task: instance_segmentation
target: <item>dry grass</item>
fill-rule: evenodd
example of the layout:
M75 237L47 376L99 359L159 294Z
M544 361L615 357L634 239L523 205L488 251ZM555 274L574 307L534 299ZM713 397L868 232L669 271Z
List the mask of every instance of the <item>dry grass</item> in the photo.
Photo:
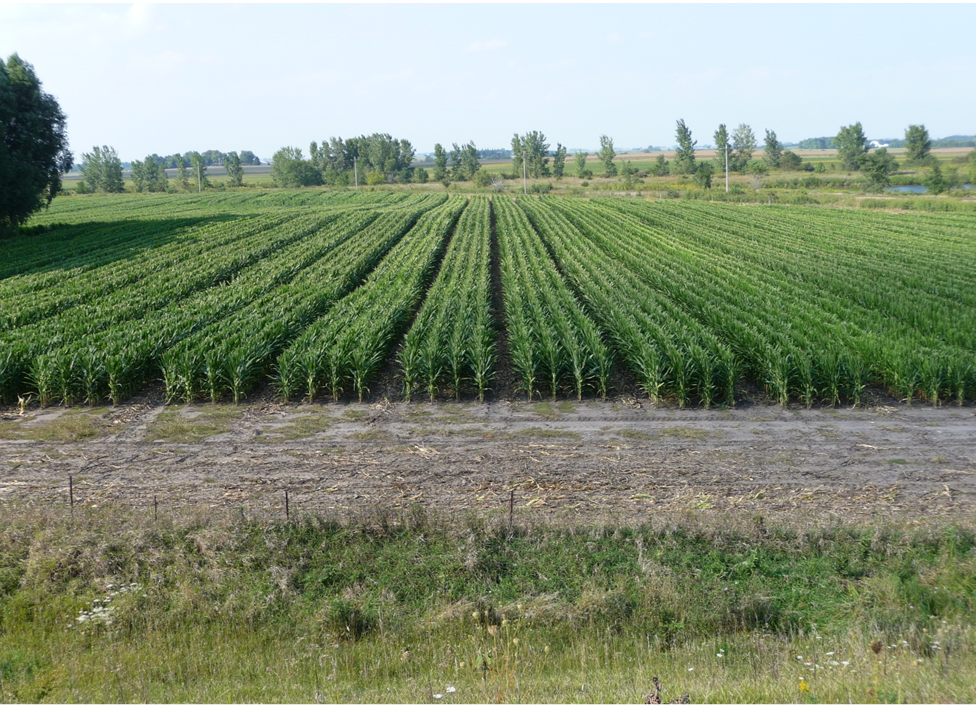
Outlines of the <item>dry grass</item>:
M120 426L105 418L108 409L92 409L76 412L65 412L53 418L37 419L31 416L26 416L20 419L0 421L0 439L71 443L86 441L110 435L119 431Z
M240 407L227 405L204 405L188 407L174 407L165 409L147 428L147 440L183 443L194 443L202 441L209 437L229 432L244 410Z

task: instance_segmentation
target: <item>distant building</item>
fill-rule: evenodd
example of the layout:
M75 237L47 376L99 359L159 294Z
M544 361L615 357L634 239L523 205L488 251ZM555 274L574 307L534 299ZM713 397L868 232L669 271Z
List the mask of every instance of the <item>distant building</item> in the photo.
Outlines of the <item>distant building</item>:
M886 148L891 145L887 143L882 143L876 140L874 140L869 143L870 147L875 149Z

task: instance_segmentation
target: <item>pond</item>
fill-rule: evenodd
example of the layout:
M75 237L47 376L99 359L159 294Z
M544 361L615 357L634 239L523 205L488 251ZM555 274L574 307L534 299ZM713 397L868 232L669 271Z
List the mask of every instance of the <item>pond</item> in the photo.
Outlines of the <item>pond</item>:
M907 193L920 194L925 193L929 190L925 186L913 185L907 186L892 186L887 189L889 192L900 193ZM974 184L965 184L960 187L965 190L974 190Z

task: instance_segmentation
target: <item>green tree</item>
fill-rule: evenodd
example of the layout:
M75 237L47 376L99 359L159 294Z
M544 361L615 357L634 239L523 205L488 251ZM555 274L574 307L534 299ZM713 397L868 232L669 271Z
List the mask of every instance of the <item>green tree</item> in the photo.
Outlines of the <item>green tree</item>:
M62 175L72 168L73 158L68 148L65 116L55 98L42 90L42 86L31 65L14 53L5 62L0 58L0 234L11 231L20 225L38 210L49 204L60 191Z
M716 151L716 157L715 162L718 169L724 173L726 165L726 157L731 154L731 146L729 142L728 134L726 125L723 122L718 128L714 134L714 138Z
M168 181L163 164L152 155L148 155L143 162L136 160L131 163L131 172L133 187L136 192L166 192L168 188Z
M301 149L294 147L283 147L276 152L272 160L271 178L274 184L281 187L293 188L320 185L322 181L322 173L309 161L304 160Z
M867 180L867 189L880 192L890 185L890 175L897 169L898 164L884 147L864 155L860 161L861 169Z
M567 149L562 144L557 142L557 148L553 159L552 170L552 174L557 180L561 180L563 177L565 169L565 164L567 153Z
M433 177L435 181L441 181L445 179L447 175L447 167L448 155L444 148L439 143L434 145L434 156Z
M712 177L714 169L711 163L707 162L702 162L698 164L694 174L694 181L700 188L705 189L711 188Z
M460 146L456 143L454 143L450 154L451 162L451 180L457 182L455 181L463 180L463 169L462 165L463 159L463 152Z
M144 163L145 167L146 187L149 192L167 192L169 188L169 184L164 165L162 161L152 156L148 156Z
M242 165L249 166L255 166L260 165L260 159L252 152L248 150L240 151L240 160Z
M175 154L173 158L176 170L176 179L177 189L181 192L189 192L190 188L189 180L189 176L183 156L179 154Z
M685 123L683 119L677 120L676 137L678 146L673 163L672 173L686 175L695 173L695 148L697 141L692 141L692 133Z
M83 178L93 192L120 193L124 191L122 164L115 149L109 146L95 147L91 153L82 153L82 160L83 164L81 171Z
M424 184L429 182L430 178L428 171L423 168L419 167L414 170L412 181L418 184Z
M620 170L620 174L626 190L630 190L634 188L637 183L640 182L637 175L638 173L637 169L634 167L630 161L625 161Z
M146 183L144 161L134 160L130 164L130 169L133 186L133 190L138 193L140 193L146 190Z
M924 180L924 184L930 193L938 195L949 189L948 182L942 172L940 167L937 163L933 165L931 170Z
M461 168L459 177L454 180L471 180L480 168L480 163L477 149L475 143L472 141L461 147Z
M749 125L742 123L734 131L732 137L732 142L733 152L730 158L730 169L736 171L744 171L748 166L756 146L756 141L754 133Z
M605 135L601 135L600 140L600 150L598 156L604 167L606 177L613 177L617 175L617 167L613 161L616 155L612 138Z
M211 185L207 176L206 158L198 152L190 152L188 155L191 165L191 180L196 182L197 192L200 192Z
M224 164L227 176L227 187L241 187L243 184L243 179L244 171L240 155L236 152L231 152L225 155Z
M544 134L539 131L531 131L521 136L514 134L512 141L513 164L516 175L522 176L523 170L523 160L525 163L525 172L528 177L536 178L545 177L550 175L548 152L550 146Z
M781 168L781 162L783 151L782 144L779 142L775 132L765 129L765 138L764 159L768 165L773 168Z
M653 175L661 177L669 175L670 171L670 166L663 153L659 153L652 170Z
M867 153L866 144L866 138L861 123L857 123L849 126L843 126L835 137L834 141L841 164L842 169L848 171L857 171L861 169L862 162Z
M490 173L482 168L479 168L474 174L472 179L475 185L481 188L487 188L492 184L493 178Z
M578 178L585 179L591 176L592 172L586 167L586 163L588 155L587 152L579 151L574 154L574 161L576 174Z
M929 159L932 145L928 132L924 125L909 125L905 133L906 162L910 165L918 165L926 163Z
M789 150L784 150L780 158L780 168L784 171L797 171L801 170L802 158L797 154Z
M976 184L976 149L968 154L969 178L970 182Z

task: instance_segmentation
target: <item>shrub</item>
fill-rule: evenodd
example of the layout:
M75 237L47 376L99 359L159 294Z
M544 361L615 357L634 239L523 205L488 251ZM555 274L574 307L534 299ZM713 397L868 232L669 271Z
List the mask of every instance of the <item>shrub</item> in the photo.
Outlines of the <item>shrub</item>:
M482 168L480 169L474 174L473 181L475 185L482 188L486 188L492 184L492 175Z

